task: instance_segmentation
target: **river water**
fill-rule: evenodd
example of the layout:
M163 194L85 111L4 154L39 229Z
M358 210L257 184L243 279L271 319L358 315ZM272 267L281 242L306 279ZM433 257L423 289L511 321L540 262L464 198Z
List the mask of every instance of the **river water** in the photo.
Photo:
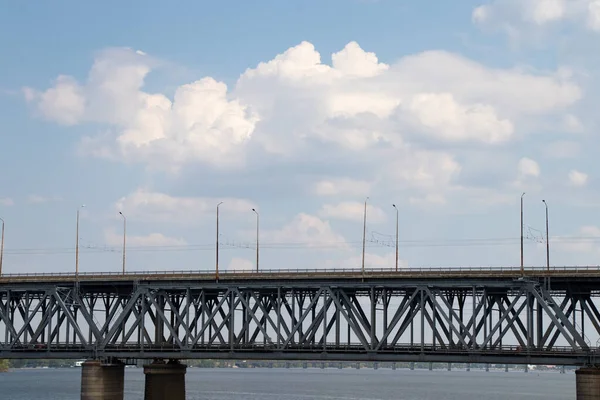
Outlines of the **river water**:
M340 399L359 400L517 400L575 400L575 373L560 374L556 372L535 372L467 371L364 369L210 369L188 368L186 378L187 400L335 400ZM80 400L80 368L16 370L0 375L0 400ZM143 400L144 377L142 368L127 368L125 380L125 400Z

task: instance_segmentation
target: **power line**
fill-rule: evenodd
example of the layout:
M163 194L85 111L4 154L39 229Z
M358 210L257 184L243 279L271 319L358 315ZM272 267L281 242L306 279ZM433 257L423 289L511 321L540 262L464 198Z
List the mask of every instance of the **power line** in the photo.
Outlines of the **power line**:
M399 241L401 247L408 248L453 247L477 247L517 245L521 238L467 238L465 239L437 239L403 240ZM268 242L261 245L261 249L284 250L330 250L359 247L362 245L362 241L333 241L305 242ZM147 245L129 246L126 250L134 252L177 252L210 251L215 249L215 243L209 244L167 245ZM61 247L53 248L25 248L5 249L5 255L49 255L70 254L75 252L75 248ZM117 246L100 245L84 245L80 250L86 253L121 253L121 248ZM562 243L600 243L600 237L588 237L567 236L551 238L552 241ZM250 242L234 242L228 241L220 244L224 250L239 249L255 249L255 244ZM372 237L367 244L369 248L380 247L390 247L395 245L395 240L382 240ZM541 240L537 235L532 235L527 238L537 243Z

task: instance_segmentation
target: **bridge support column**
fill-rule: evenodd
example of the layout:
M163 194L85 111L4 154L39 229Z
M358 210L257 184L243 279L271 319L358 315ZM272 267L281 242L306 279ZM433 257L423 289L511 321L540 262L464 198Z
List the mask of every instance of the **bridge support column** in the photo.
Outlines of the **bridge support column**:
M391 366L392 370L396 370L396 363L394 363L396 362L392 363L392 368Z
M432 371L433 369L433 363L431 362L429 362L429 366L428 367L429 371Z
M178 361L169 361L168 363L156 362L144 366L145 382L145 393L144 400L185 400L185 375L187 366L179 363Z
M503 371L508 372L509 368L508 364L505 364L505 370Z
M596 400L600 399L600 368L584 367L575 371L576 377L576 400Z
M96 360L89 360L82 363L81 382L81 400L123 400L124 396L124 364L118 362L109 364Z
M466 371L470 371L471 367L471 363L467 363L466 366Z
M410 370L414 370L415 364L414 362L411 362L409 365Z
M485 367L485 371L488 372L489 372L490 364L488 363L486 363Z
M451 371L452 367L452 363L450 361L447 365L447 370L450 371Z

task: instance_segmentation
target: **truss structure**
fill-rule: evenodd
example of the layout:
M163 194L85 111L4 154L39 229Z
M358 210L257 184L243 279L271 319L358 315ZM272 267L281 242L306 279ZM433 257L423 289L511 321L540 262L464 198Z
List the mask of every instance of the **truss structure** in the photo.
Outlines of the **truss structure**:
M200 282L171 280L164 282L124 282L28 283L0 285L0 358L79 358L94 357L140 358L192 358L304 360L411 361L580 365L595 364L600 332L600 312L592 291L577 285L551 291L547 290L543 281L518 279L422 280L334 281L329 279L273 282Z

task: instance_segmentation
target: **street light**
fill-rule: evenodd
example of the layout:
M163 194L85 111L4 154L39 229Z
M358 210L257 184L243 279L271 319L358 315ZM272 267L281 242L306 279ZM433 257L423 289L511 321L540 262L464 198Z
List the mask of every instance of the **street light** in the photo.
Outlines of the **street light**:
M81 205L77 210L76 223L76 276L78 276L79 268L79 229L80 213L80 209L84 207L85 207L85 205Z
M520 266L521 270L521 273L524 274L524 260L523 239L523 231L524 227L523 218L523 198L525 194L525 192L523 192L521 196L521 213L520 211L521 218L520 216L521 221L521 225L520 230L521 228L520 245L520 256L521 262Z
M258 274L259 270L259 213L253 207L252 211L256 214L256 271Z
M548 206L545 200L542 200L545 206L546 227L546 257L547 271L549 272L550 268L549 257L549 221L548 210Z
M2 270L4 242L5 224L4 220L1 218L0 217L0 221L2 224L1 230L0 249L0 277L2 274Z
M363 231L362 252L362 273L364 276L365 270L365 256L366 236L366 228L367 208L367 202L369 199L369 197L366 197L364 204L364 210L363 227Z
M399 213L398 209L395 204L392 204L396 211L396 234L395 253L395 271L398 272L398 257L399 237L399 229L398 227Z
M216 266L215 264L216 272L216 279L218 282L219 276L219 206L224 203L222 202L221 202L217 204L216 209L216 251L215 258Z
M125 216L122 212L118 212L123 218L123 237L122 264L122 272L123 276L125 274L126 262L126 226L127 220Z

